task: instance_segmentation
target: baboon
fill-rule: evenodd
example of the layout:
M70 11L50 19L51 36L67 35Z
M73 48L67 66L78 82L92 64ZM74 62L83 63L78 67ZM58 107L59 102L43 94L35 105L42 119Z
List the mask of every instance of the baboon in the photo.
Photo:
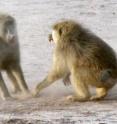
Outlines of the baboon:
M11 16L7 14L4 14L0 13L0 67L1 71L6 71L6 72L8 76L12 82L14 90L15 93L19 92L26 93L29 91L28 88L28 87L25 81L22 70L20 64L20 56L19 45L17 31L16 27L16 23L15 19ZM0 94L2 99L5 100L9 98L11 96L3 79L1 72L0 73Z
M90 31L86 29L80 24L72 20L66 20L57 23L53 25L52 30L52 34L49 35L49 40L53 41L55 43L55 47L53 55L53 61L52 68L49 73L45 78L45 79L38 84L35 90L35 94L37 94L43 89L47 87L51 84L55 82L57 80L61 78L67 78L70 76L71 83L75 91L75 95L74 95L67 97L69 99L75 101L99 100L105 97L110 89L116 84L117 78L117 59L115 53L111 47L100 38L94 34ZM96 88L96 95L92 95L89 90L89 86L92 86Z

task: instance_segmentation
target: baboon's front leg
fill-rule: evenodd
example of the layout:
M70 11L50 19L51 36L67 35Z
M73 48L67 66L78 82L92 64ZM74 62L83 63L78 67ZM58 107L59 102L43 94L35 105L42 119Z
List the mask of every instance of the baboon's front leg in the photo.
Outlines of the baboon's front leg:
M17 65L12 65L14 66L10 67L13 77L14 76L16 80L16 82L19 86L22 92L26 93L29 92L27 84L26 84L22 70L19 64L15 64Z
M5 100L10 97L10 95L4 81L0 72L0 94L2 99Z
M37 95L40 91L49 86L57 80L61 78L62 78L63 75L60 73L55 71L51 71L44 80L43 80L37 85L35 90L34 95Z

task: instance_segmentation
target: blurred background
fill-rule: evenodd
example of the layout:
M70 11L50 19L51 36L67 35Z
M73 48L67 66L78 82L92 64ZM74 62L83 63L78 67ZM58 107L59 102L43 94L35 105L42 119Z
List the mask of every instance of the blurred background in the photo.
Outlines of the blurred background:
M26 80L31 90L46 76L48 72L51 67L52 57L52 52L54 45L53 43L49 43L48 40L48 35L51 31L51 25L56 22L62 19L73 19L84 25L95 33L103 39L109 44L117 51L117 0L1 0L0 3L0 11L3 12L8 13L16 18L20 44L21 54L21 62ZM57 96L62 95L68 94L73 91L71 87L65 87L62 82L63 81L59 81L43 91L43 92L45 96L48 95L52 96L53 94ZM10 83L5 74L4 74L7 83Z

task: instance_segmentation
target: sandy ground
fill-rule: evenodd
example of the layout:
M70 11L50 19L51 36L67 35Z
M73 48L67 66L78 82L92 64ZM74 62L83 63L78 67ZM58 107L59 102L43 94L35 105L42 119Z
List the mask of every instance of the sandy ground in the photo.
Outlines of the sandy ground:
M40 80L42 80L47 73L50 67L52 54L53 44L50 44L47 39L48 33L49 35L51 25L55 22L62 19L74 19L85 25L86 27L91 29L95 33L105 40L109 44L117 51L117 42L116 44L117 36L117 0L11 0L0 0L0 11L9 13L16 18L20 42L21 49L21 53L22 65L26 80L31 90L33 89ZM117 124L117 99L117 86L112 90L106 100L98 102L92 102L80 103L78 102L74 103L70 103L65 101L64 97L72 92L72 87L64 87L61 80L50 87L43 91L40 97L23 100L18 100L0 101L0 120L1 124L36 124ZM9 86L9 82L10 83L5 74L3 73L6 81Z
M45 97L43 98L34 98L26 100L18 101L18 100L2 102L1 100L0 105L1 103L0 110L0 124L116 124L117 122L117 118L116 120L117 114L117 110L116 112L117 105L116 100L109 100L107 99L102 101L90 102L82 102L84 103L76 102L72 103L72 102L65 101L65 99L63 98L58 98L60 99L49 97Z

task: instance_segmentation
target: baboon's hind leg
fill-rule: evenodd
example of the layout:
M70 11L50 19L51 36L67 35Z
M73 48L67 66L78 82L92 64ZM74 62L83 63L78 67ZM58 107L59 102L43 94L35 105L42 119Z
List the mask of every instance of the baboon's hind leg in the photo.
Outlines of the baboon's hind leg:
M96 95L93 96L89 99L92 100L100 100L104 98L107 94L108 92L107 88L103 87L101 88L96 88Z
M68 96L67 98L72 100L73 101L88 101L90 98L90 94L89 89L87 85L88 84L84 84L86 83L80 81L76 75L75 74L71 76L71 82L75 91L76 95L72 96Z

